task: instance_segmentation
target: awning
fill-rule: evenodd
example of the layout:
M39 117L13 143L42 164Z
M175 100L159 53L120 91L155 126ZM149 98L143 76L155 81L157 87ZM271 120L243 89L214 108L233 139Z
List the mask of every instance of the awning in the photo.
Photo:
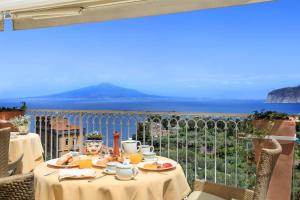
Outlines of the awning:
M158 15L171 13L182 12L205 9L241 5L270 1L272 0L49 0L0 0L0 12L9 11L11 15L14 30L28 29L76 24L111 20L129 18Z

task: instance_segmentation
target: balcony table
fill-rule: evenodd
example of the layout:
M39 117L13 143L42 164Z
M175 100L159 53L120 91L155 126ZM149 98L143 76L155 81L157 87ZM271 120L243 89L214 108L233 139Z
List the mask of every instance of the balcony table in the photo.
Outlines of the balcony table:
M19 135L15 138L11 138L10 140L9 151L9 161L15 161L23 152L22 167L21 172L23 173L27 173L31 171L39 164L43 162L43 149L39 135L34 133L30 133L26 135Z
M180 165L177 165L176 169L169 171L164 171L163 173L146 171L139 170L139 173L134 180L124 181L117 180L114 175L108 175L92 182L88 182L89 179L66 179L59 182L58 177L58 173L54 173L48 176L43 176L48 173L59 169L48 166L45 162L37 166L34 171L35 181L35 200L98 200L102 199L109 200L163 200L161 199L170 200L182 200L191 191L183 171ZM98 176L102 175L103 168L94 168Z

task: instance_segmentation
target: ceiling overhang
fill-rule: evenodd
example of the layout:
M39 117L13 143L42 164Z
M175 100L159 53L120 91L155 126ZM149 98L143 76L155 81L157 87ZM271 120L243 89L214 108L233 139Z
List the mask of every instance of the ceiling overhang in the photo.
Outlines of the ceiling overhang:
M139 17L159 15L173 13L224 7L231 6L243 5L261 2L272 1L270 0L50 0L2 0L0 3L0 12L9 11L13 22L13 26L14 30L28 29L48 27L95 22ZM4 25L2 22L0 17L0 24Z

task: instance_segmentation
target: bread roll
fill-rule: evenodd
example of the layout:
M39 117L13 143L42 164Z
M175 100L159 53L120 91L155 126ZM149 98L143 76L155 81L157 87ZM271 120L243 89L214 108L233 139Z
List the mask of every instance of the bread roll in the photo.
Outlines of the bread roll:
M60 158L57 160L56 164L59 165L67 165L70 158L71 160L72 156L72 155L68 153L69 154L64 155Z

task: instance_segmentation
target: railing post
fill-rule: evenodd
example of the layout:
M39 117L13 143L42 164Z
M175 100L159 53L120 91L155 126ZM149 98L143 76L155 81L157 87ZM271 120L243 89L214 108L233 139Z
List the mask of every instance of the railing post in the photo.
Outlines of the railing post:
M65 142L58 139L66 134L60 127L67 130L69 142L68 144L69 150L71 145L70 135L73 134L78 138L74 145L74 149L78 149L81 154L84 150L85 134L99 130L103 135L103 141L108 147L112 140L109 133L116 130L120 129L121 138L126 137L126 128L127 130L127 138L132 137L132 134L136 133L135 139L137 140L138 133L143 138L139 138L142 143L151 143L159 155L171 157L182 165L190 183L194 176L216 182L223 180L223 173L225 178L225 184L234 185L245 185L249 183L243 183L243 178L247 175L248 171L254 169L250 168L239 167L239 163L244 162L244 154L240 153L246 151L248 154L248 148L240 150L240 145L245 144L238 137L239 130L236 122L232 121L235 126L227 126L229 121L224 120L225 128L221 122L219 127L217 113L208 114L194 113L140 112L116 111L86 110L29 110L28 112L32 117L32 123L36 120L32 127L36 126L36 132L46 137L51 127L50 137L41 139L45 147L45 153L49 154L49 148L47 143L51 143L50 154L54 157L59 157L60 150L64 153ZM146 137L150 130L151 141ZM194 153L194 163L189 163L192 157ZM96 119L99 114L99 128ZM191 130L195 121L195 131ZM43 122L44 116L45 125L38 125ZM68 129L64 128L66 123L68 124ZM52 125L47 128L47 123ZM252 181L248 184L252 187ZM45 127L44 132L40 129ZM250 173L249 177L254 179ZM186 123L184 127L182 122ZM50 118L48 122L48 114ZM67 120L63 120L67 116ZM223 170L223 162L225 166ZM192 171L194 167L194 175Z
M47 150L48 144L47 145L48 141L48 136L47 121L47 112L45 112L44 115L44 140L45 144L44 149L44 156L45 160L47 160L50 158L47 158L47 152L48 148Z
M81 111L79 114L79 124L80 132L79 130L80 142L79 147L80 147L79 151L82 152L84 140L83 127L83 114Z

